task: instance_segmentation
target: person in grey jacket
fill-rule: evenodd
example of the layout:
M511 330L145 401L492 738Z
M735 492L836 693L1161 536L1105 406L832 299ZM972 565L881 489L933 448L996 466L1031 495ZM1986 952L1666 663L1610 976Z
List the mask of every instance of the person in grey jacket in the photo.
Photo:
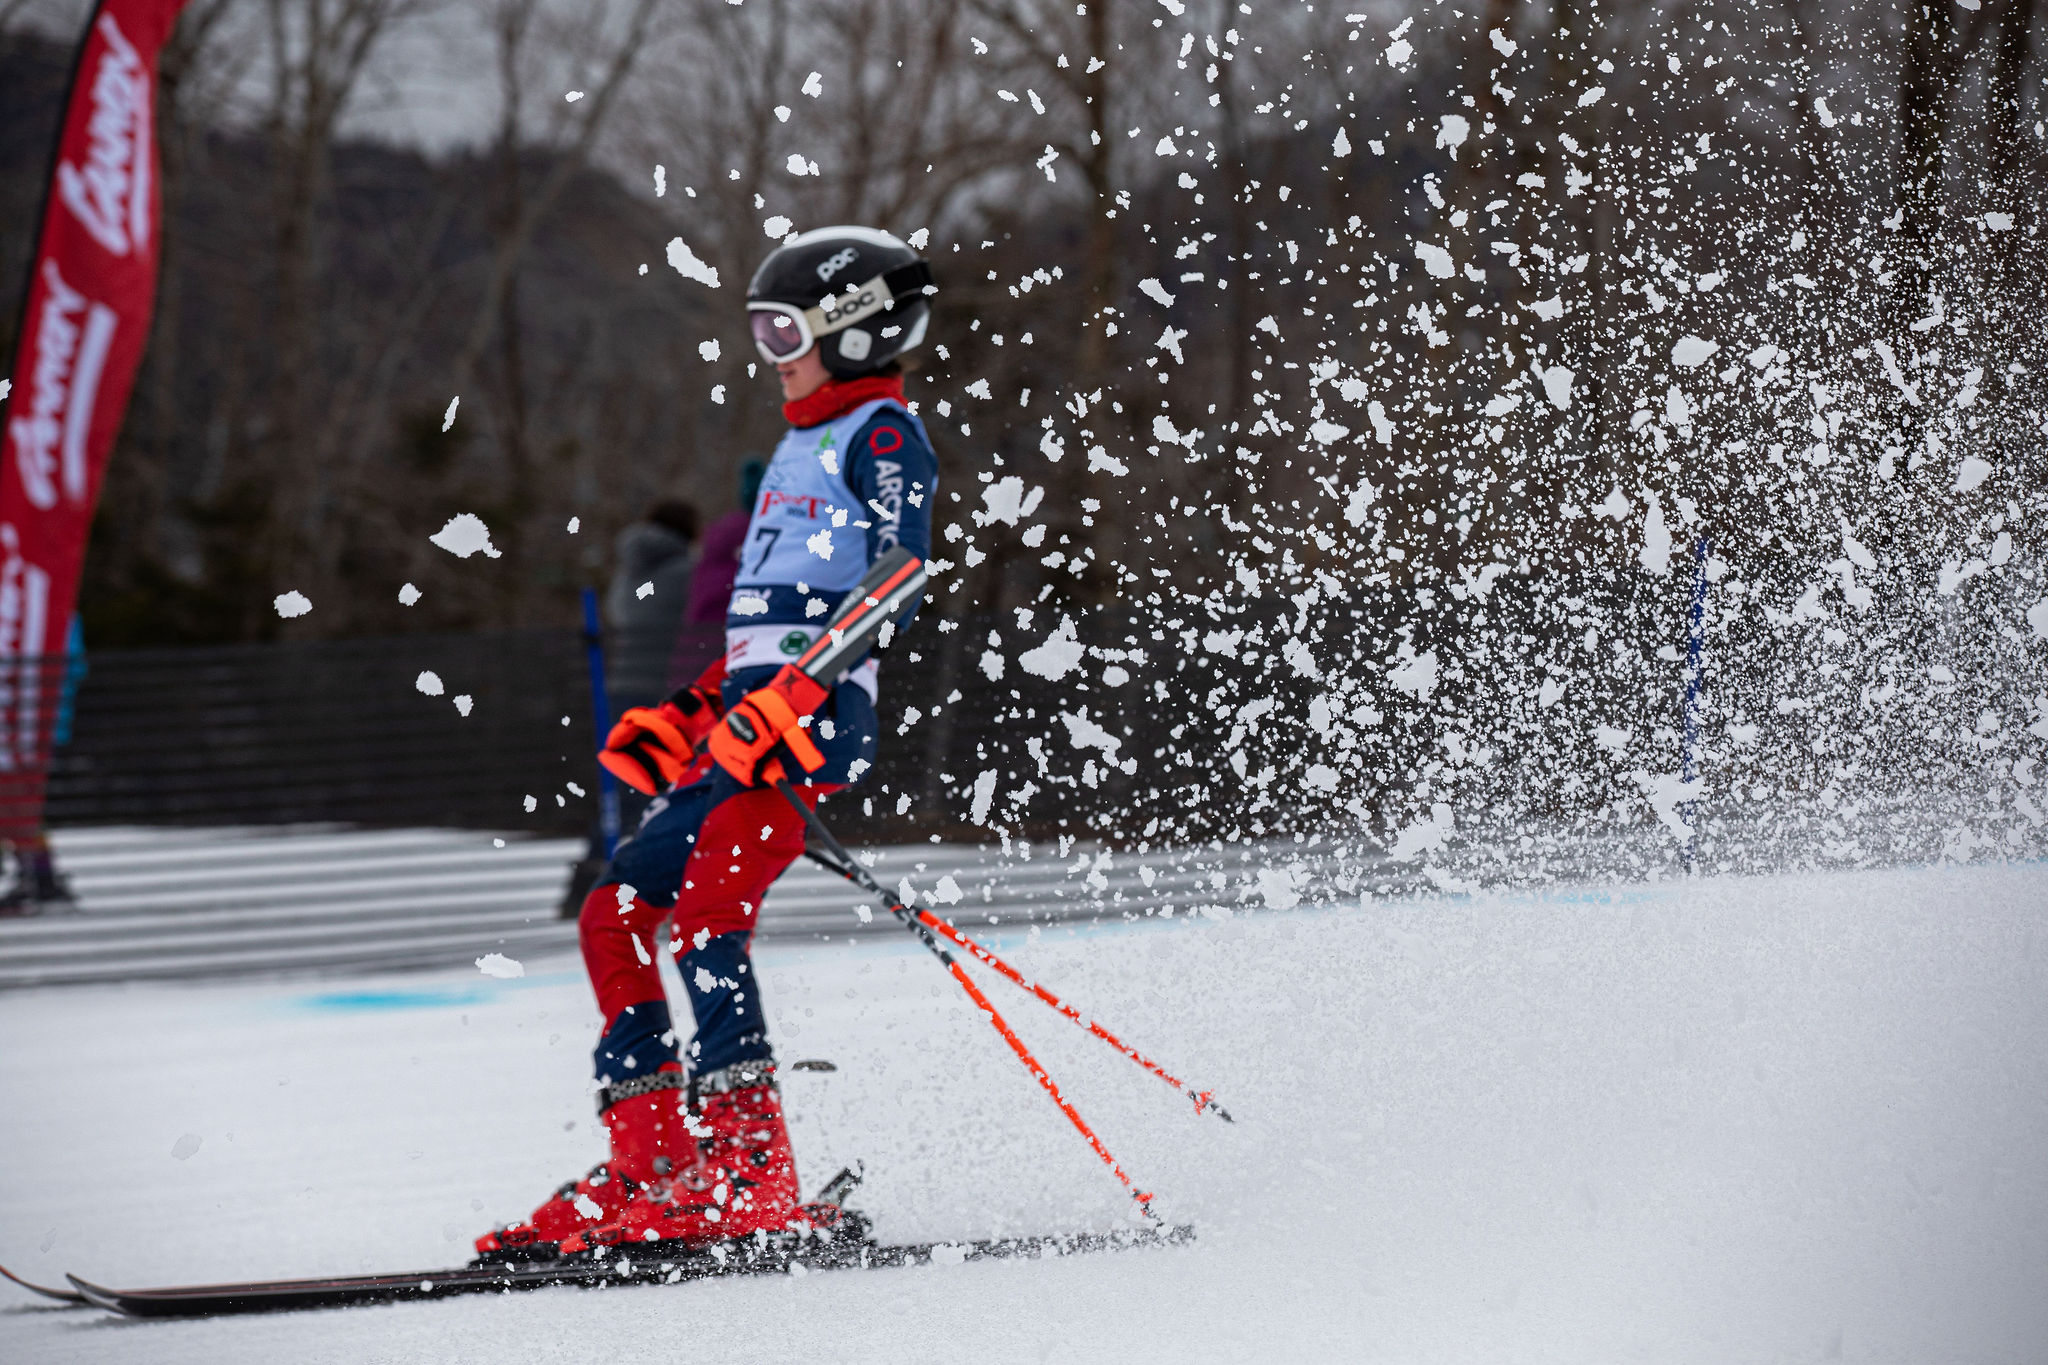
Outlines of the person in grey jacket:
M671 499L657 502L642 519L621 530L615 543L615 569L606 594L606 614L610 628L607 652L607 689L614 718L626 708L654 705L667 695L667 666L689 599L698 533L698 513L691 505Z

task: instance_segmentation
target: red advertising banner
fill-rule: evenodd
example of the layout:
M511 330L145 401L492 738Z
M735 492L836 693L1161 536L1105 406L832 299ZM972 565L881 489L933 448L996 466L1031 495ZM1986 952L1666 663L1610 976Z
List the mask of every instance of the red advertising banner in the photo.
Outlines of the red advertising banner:
M101 0L84 38L57 147L9 386L0 407L0 648L0 838L27 837L37 826L68 631L94 507L149 333L157 279L159 202L153 117L158 54L186 0Z

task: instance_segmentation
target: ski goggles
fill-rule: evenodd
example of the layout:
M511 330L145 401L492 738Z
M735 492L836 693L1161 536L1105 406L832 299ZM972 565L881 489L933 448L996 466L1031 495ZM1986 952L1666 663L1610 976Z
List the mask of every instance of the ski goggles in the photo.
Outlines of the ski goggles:
M749 324L757 351L771 365L794 361L815 345L815 336L804 311L785 305L770 303L749 303Z
M771 364L782 364L804 355L819 339L893 307L898 298L910 298L933 287L930 266L920 259L892 269L835 295L827 295L818 305L807 309L775 301L753 301L748 304L750 329L758 352Z

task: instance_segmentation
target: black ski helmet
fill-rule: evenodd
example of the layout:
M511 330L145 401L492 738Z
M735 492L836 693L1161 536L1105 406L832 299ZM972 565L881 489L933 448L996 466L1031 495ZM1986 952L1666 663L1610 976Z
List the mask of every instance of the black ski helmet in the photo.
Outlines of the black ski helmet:
M758 352L772 365L795 358L816 344L828 373L839 381L873 373L923 341L930 315L929 294L935 292L930 267L907 243L885 232L858 226L832 226L799 234L771 253L754 273L747 295L750 326Z

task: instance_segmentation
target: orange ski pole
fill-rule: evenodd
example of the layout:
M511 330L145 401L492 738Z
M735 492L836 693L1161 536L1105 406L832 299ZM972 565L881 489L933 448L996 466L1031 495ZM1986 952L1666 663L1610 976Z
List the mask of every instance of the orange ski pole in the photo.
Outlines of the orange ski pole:
M1021 988L1028 990L1061 1015L1090 1032L1192 1100L1198 1113L1213 1112L1226 1122L1235 1122L1209 1091L1193 1091L1189 1086L1092 1019L1084 1019L1080 1013L1038 982L1024 978L1017 970L928 910L910 907L909 912L928 929L948 939Z
M1136 1202L1142 1215L1154 1221L1158 1221L1150 1206L1153 1195L1137 1189L1125 1171L1063 1094L1054 1080L958 962L939 942L932 929L858 866L817 815L798 797L786 776L776 778L774 784L815 833L842 861L842 874L879 897L947 968L1062 1112Z

